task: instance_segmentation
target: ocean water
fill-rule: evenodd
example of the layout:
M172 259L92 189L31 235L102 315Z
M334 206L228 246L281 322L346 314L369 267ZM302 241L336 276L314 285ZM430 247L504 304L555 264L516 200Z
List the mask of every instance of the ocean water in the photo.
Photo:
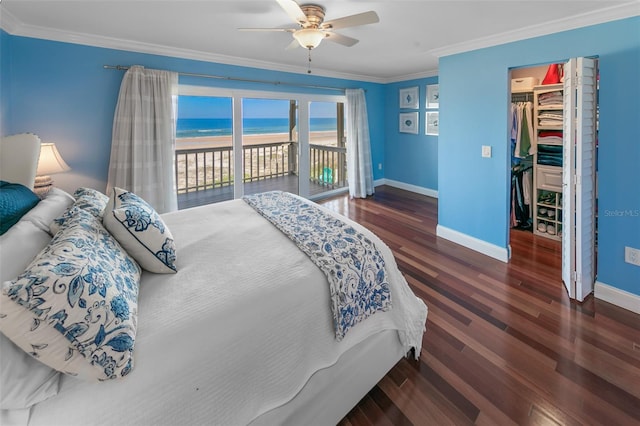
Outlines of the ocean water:
M227 136L232 134L232 119L199 119L178 119L177 122L176 138L196 137L219 136ZM245 118L243 121L243 134L259 134L288 133L289 125L288 118ZM336 118L310 118L310 129L312 132L317 131L333 131L337 130L337 123Z

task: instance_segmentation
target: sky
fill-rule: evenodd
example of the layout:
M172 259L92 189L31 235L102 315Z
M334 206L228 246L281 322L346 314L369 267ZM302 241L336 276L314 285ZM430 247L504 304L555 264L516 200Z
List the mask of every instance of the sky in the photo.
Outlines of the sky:
M178 119L203 118L231 118L232 112L232 98L213 97L179 96L178 101ZM289 111L289 101L277 99L243 99L243 112L244 118L279 118L288 117ZM335 103L329 102L312 102L310 109L311 117L321 118L326 117L336 118L336 108Z

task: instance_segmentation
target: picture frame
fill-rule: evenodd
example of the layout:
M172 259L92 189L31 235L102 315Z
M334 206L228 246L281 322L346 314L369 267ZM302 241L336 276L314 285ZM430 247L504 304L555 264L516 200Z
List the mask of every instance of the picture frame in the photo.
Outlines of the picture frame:
M439 135L439 111L427 111L425 119L425 131L426 135Z
M426 108L439 108L439 87L438 83L433 85L426 85Z
M419 109L419 89L418 85L413 87L399 89L399 107L402 109Z
M402 133L408 133L417 134L419 125L419 117L418 112L409 112L405 113L399 113L399 131Z

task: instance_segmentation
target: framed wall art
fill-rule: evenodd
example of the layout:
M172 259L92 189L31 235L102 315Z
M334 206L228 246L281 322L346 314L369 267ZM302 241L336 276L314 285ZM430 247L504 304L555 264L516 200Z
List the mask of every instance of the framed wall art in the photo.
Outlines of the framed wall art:
M399 113L399 131L403 133L408 133L417 134L418 132L419 119L418 112L410 112L406 113Z
M403 88L399 90L399 107L405 109L417 109L419 106L419 90L418 86L414 86L416 87Z
M439 108L439 84L433 85L426 85L426 108Z
M425 123L426 135L439 135L439 112L435 111L436 112L426 112L426 118Z

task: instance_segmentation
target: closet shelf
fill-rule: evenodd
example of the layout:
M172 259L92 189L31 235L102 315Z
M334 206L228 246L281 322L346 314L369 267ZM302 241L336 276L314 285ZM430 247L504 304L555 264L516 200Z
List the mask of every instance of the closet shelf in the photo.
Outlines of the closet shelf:
M555 142L541 141L538 138L537 143L538 146L543 145L560 146L564 145L563 144L562 142Z
M565 106L561 105L557 105L553 104L555 105L538 105L538 110L563 110Z
M542 125L538 125L537 128L539 130L563 130L563 126L562 125L558 126L551 126L547 125L543 126Z
M538 163L543 157L546 162L554 159L557 149L545 149L545 146L563 146L563 139L558 140L552 139L543 140L540 136L540 132L546 130L563 131L563 123L548 125L541 125L540 120L549 116L555 117L554 122L562 121L562 114L557 114L565 109L560 98L553 99L554 104L540 105L540 96L550 92L564 92L563 84L554 85L534 86L534 93L533 118L534 124L534 142L537 146L534 164L534 196L533 215L534 219L533 228L534 234L556 240L562 240L562 167L554 165Z

